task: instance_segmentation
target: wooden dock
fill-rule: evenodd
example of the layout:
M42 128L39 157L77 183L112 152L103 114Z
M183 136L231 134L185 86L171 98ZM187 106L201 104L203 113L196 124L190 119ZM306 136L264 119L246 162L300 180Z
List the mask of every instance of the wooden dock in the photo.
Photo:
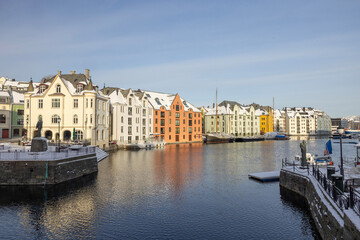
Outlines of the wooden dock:
M248 175L249 177L250 178L258 180L262 182L277 181L279 180L280 175L280 171L272 171L270 172L264 172L256 173L252 173Z

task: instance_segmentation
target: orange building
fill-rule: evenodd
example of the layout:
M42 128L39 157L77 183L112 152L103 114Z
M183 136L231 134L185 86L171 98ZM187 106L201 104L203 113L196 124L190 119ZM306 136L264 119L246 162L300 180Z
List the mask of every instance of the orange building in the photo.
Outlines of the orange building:
M201 111L188 102L180 98L178 94L169 94L145 91L148 100L153 107L154 111L153 118L153 133L156 139L163 140L167 143L202 142L202 116Z

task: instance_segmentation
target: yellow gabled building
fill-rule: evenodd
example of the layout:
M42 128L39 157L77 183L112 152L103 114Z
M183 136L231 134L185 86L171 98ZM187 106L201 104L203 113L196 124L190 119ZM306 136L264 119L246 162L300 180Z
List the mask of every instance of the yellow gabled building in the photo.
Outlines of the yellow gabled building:
M272 132L274 131L273 120L273 109L269 107L267 111L261 109L257 109L255 113L255 115L259 116L260 118L260 132L262 135L268 132Z

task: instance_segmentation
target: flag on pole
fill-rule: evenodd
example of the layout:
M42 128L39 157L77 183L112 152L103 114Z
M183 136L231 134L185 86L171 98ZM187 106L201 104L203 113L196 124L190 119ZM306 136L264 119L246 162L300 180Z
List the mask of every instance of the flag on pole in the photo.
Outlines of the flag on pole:
M326 149L325 154L326 152L325 156L326 155L332 154L332 147L331 140L329 140L326 144Z

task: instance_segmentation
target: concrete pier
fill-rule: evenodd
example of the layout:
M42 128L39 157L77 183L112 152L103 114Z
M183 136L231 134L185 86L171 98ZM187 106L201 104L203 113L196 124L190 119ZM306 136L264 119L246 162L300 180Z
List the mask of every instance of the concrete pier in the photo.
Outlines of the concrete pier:
M95 147L83 148L83 151L70 152L48 153L36 155L30 155L31 153L20 152L10 153L1 153L0 164L0 185L50 185L60 183L93 173L98 171L98 165Z
M290 190L306 198L313 218L318 231L323 239L360 239L360 217L351 209L340 209L329 196L314 177L305 170L296 168L294 172L293 167L285 168L280 171L280 186Z

